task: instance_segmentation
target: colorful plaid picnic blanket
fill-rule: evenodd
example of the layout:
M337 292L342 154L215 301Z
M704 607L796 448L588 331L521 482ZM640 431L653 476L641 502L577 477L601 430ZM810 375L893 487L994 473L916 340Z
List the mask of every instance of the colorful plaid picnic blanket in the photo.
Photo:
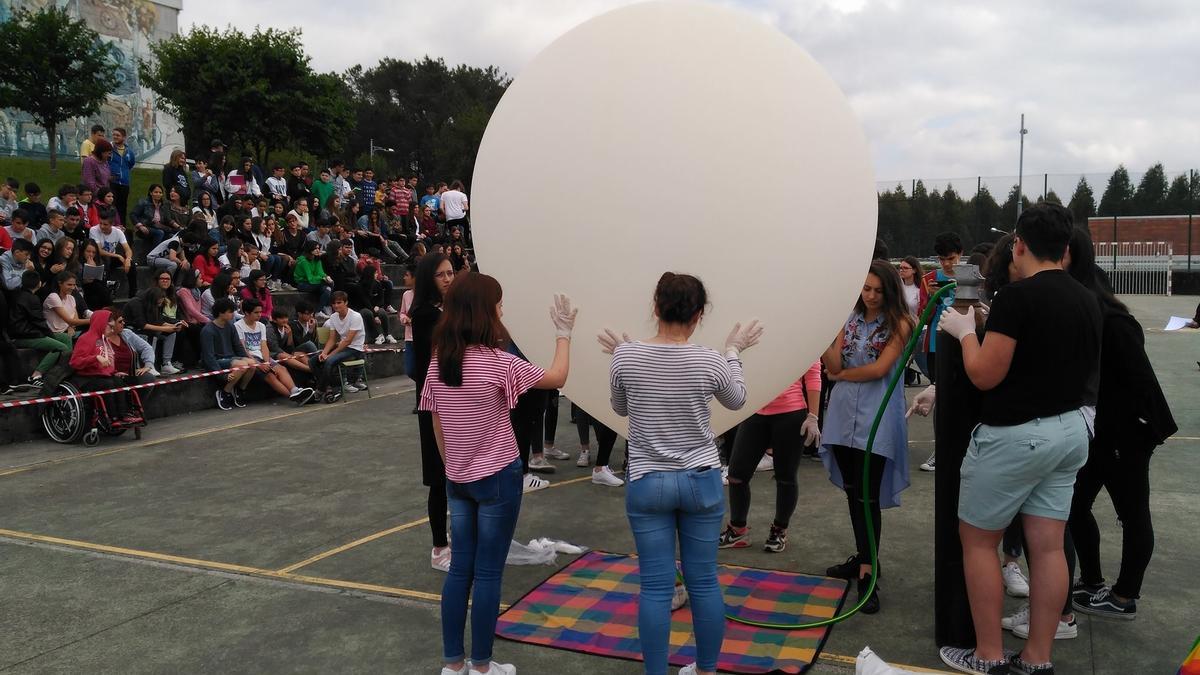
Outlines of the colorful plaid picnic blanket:
M1177 675L1200 675L1200 637L1198 637L1189 654L1185 657L1184 661L1179 670Z
M521 598L498 618L497 634L502 638L579 652L640 661L641 653L637 632L637 599L640 589L638 563L635 557L592 551L582 556ZM757 622L795 624L834 616L841 607L848 586L844 580L786 572L720 565L718 570L728 613ZM719 671L738 673L803 673L812 665L826 641L830 628L791 631L755 628L727 620L725 637L718 663ZM696 661L690 604L672 614L670 663L679 667Z

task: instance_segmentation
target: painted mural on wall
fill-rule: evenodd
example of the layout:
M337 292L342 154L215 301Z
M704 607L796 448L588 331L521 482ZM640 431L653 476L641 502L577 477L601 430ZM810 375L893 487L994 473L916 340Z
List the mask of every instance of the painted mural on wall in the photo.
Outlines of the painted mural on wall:
M77 156L81 142L88 136L91 124L100 123L107 129L122 127L128 131L128 143L136 150L139 162L164 162L173 148L182 146L183 142L176 120L156 109L154 92L139 85L137 59L149 56L149 42L171 37L177 32L178 8L146 0L0 0L0 22L7 21L14 11L23 7L33 11L49 5L65 8L74 16L83 19L106 40L118 46L118 86L93 118L68 121L59 126L57 142L59 157ZM49 143L46 133L24 111L0 110L0 154L48 157Z

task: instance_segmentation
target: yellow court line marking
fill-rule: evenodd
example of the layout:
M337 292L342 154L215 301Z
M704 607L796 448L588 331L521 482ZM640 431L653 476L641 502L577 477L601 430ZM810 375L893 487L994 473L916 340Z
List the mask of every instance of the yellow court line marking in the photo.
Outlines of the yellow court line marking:
M133 558L233 573L262 578L282 580L299 583L370 592L385 595L435 602L440 602L441 595L395 587L360 583L312 576L288 574L260 568L127 548L5 529L0 529L0 537L57 545L76 549L113 554Z
M430 518L426 517L415 521L397 526L375 533L321 553L276 571L281 574L286 574L346 551L395 533L400 532L425 524L429 522Z
M1200 441L1200 437L1178 436L1169 437L1167 440L1172 441Z
M289 574L299 569L365 544L372 542L392 534L412 529L429 522L429 517L400 525L366 536L343 545L315 555L307 559L277 570L278 574ZM590 475L549 484L546 489L579 483L591 479Z
M107 450L73 455L4 470L0 470L0 477L17 474L74 461L111 455L126 451L174 442L218 432L239 428L255 424L274 421L304 414L314 413L331 409L325 406L310 409L306 408L259 419L252 420L180 434L172 437L139 442ZM411 389L406 391L390 392L378 394L382 398L410 392ZM374 399L344 401L347 406Z
M282 580L297 583L401 597L436 603L442 601L439 594L388 586L288 573L253 567L141 550L6 529L0 529L0 537L62 546L75 549L113 554L133 558L240 574L255 577ZM852 665L856 663L856 657L824 652L817 659L831 662ZM948 672L901 664L891 664L897 667L919 672L938 673ZM580 482L587 476L551 485L562 485ZM414 527L421 522L414 522L398 528ZM503 611L508 609L509 605L502 603L499 608ZM376 533L380 536L387 536L382 533Z

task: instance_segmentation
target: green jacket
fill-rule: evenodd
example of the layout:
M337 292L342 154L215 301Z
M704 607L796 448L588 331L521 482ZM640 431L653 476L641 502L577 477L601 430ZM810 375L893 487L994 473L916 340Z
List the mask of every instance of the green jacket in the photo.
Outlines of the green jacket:
M311 260L306 255L302 255L297 259L293 274L295 279L298 283L319 284L323 283L326 275L323 266L322 260L318 258Z

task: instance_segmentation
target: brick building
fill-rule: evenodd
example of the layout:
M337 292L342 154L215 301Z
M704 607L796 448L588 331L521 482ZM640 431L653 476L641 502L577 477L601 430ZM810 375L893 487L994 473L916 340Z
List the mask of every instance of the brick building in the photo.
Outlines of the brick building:
M1182 215L1156 216L1091 217L1088 224L1093 240L1098 242L1171 242L1175 258L1187 256L1190 242L1192 255L1196 256L1200 255L1200 214L1193 216Z

